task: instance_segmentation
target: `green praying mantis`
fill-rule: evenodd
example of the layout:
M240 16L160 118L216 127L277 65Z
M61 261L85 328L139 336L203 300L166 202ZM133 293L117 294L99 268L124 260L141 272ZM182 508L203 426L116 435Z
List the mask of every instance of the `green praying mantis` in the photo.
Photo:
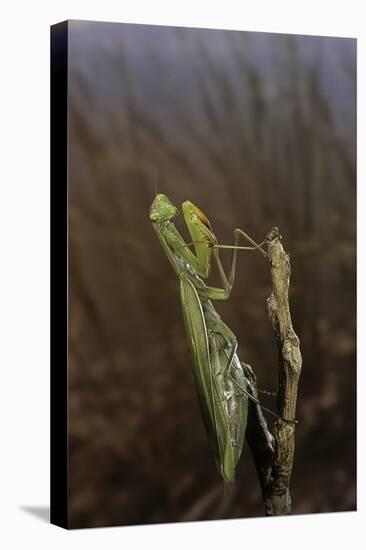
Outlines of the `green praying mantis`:
M235 229L233 245L219 245L208 218L190 201L185 201L182 205L183 216L192 239L192 243L186 243L171 220L180 213L165 194L157 194L150 208L149 216L162 246L180 282L181 301L185 326L193 363L193 372L201 410L210 447L218 469L227 484L233 483L235 476L235 470L242 452L247 423L248 409L248 398L260 404L249 392L249 383L245 375L237 353L238 344L236 336L222 320L214 308L212 301L228 299L234 284L237 254L237 250L257 250L267 257L267 253L262 248L263 243L258 244L240 229ZM223 287L219 288L208 286L204 280L209 276L212 256L216 263ZM219 255L219 248L232 248L232 255L230 271L227 277ZM240 235L250 242L251 247L238 246ZM194 253L189 247L194 246Z

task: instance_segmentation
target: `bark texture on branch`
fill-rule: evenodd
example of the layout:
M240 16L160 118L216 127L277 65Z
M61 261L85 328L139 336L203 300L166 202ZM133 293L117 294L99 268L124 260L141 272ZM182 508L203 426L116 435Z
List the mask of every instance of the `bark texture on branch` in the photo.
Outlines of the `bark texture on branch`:
M273 228L267 235L266 240L271 269L272 287L272 294L267 300L268 314L276 337L279 353L279 369L277 399L277 407L278 415L287 420L278 419L275 424L272 437L259 405L250 404L247 434L247 438L253 454L262 490L266 515L285 515L291 513L291 500L289 486L293 465L295 446L295 423L286 421L293 421L296 417L296 407L298 384L302 363L299 340L292 326L288 296L291 269L289 258L282 247L281 236L277 228ZM244 365L245 372L248 377L252 394L257 397L255 377L249 366Z

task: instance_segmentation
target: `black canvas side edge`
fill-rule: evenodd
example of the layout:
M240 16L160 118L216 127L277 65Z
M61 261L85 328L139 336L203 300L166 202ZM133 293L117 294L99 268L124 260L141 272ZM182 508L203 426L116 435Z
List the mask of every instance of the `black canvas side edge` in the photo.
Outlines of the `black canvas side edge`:
M359 337L358 336L359 332L358 328L358 302L357 304L358 289L357 285L358 281L358 268L359 264L357 252L359 239L358 234L358 221L359 221L357 208L358 200L359 180L357 167L358 167L359 148L358 139L358 116L357 118L359 101L358 87L359 77L358 73L359 55L359 39L355 38L356 57L355 78L355 97L354 99L356 108L355 113L355 162L356 172L355 205L355 210L356 216L355 223L356 235L355 240L356 250L354 270L355 276L354 286L355 290L355 325L356 355L355 359L356 363L355 368L355 398L354 407L355 429L355 443L354 447L355 467L355 486L356 490L355 505L355 510L358 511L359 494L358 483L358 465L359 463L357 451L358 447L358 421L357 410L359 394L358 391L358 353L357 355Z
M51 455L50 522L64 528L68 528L68 444L67 440L68 430L68 266L68 195L67 191L68 131L68 111L67 107L68 87L68 24L67 21L51 26L51 190L50 194L51 198L51 318L51 412L50 427Z

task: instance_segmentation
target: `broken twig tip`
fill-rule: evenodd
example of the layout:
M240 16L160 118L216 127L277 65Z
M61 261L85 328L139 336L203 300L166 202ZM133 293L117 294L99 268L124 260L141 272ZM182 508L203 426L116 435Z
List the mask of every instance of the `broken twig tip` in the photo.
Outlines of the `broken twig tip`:
M276 239L282 240L282 237L279 231L278 227L273 227L268 233L266 236L266 242L271 242L275 240Z

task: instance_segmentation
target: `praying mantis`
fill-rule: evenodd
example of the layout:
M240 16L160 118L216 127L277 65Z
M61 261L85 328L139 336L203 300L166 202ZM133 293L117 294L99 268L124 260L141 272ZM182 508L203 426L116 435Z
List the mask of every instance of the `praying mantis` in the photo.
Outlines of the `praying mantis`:
M248 410L248 398L260 404L249 392L249 385L237 353L238 344L236 336L222 320L214 308L212 301L228 299L234 284L237 254L237 250L257 250L267 257L267 253L262 248L263 243L258 244L240 229L235 229L233 245L219 245L208 218L191 201L185 201L182 205L183 216L192 239L192 243L186 243L171 220L180 213L166 195L159 193L155 198L150 208L149 217L165 252L180 282L180 292L184 322L192 358L194 378L200 406L211 451L218 469L225 483L230 484L234 482L236 467L241 456L246 430ZM209 276L212 256L216 263L223 287L219 288L208 286L204 280ZM232 255L230 271L227 277L219 255L219 248L232 248ZM250 242L251 247L237 246L240 235ZM190 248L193 244L194 252Z

